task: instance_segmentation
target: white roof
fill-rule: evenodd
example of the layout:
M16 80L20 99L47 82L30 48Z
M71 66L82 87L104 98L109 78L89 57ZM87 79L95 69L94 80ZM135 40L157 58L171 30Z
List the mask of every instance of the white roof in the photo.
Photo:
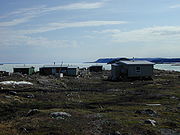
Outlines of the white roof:
M68 66L58 65L45 65L42 67L40 68L51 68L62 67L66 67Z
M35 68L32 66L15 66L14 68L16 69L17 68Z
M140 61L120 61L117 63L121 63L129 65L154 65L154 63L147 61L142 61L144 60Z

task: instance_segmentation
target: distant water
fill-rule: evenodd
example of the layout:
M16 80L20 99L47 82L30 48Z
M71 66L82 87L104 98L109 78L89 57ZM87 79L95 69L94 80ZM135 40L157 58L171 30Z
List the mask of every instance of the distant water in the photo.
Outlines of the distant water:
M172 64L157 64L153 67L156 69L166 70L171 71L179 71L180 73L180 66L172 66Z
M92 65L101 65L105 68L103 69L109 70L111 69L111 65L102 63L66 63L62 64L65 66L69 65L70 66L76 66L81 68L85 67L86 68ZM180 66L173 66L170 64L157 64L153 67L156 69L166 70L173 71L180 71ZM24 64L3 64L5 65L0 65L0 71L14 72L13 71L14 66L15 67L24 66ZM45 65L51 65L49 64L25 64L25 66L33 66L35 67L35 71L39 71L39 68L44 66ZM56 64L59 65L61 64Z

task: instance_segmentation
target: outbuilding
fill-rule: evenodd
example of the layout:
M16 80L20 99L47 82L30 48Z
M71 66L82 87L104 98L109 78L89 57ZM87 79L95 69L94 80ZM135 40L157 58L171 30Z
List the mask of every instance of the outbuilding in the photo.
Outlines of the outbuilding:
M137 61L131 60L133 61L120 61L117 63L112 64L111 67L111 74L112 80L117 80L121 78L151 78L153 74L153 69L154 63L147 61Z
M21 67L14 67L13 70L14 73L18 73L30 75L34 73L35 72L34 69L35 69L32 65L31 67L27 66L23 66Z
M42 75L54 75L62 73L65 75L67 74L67 69L68 67L67 66L57 65L46 65L40 68L39 69L39 73Z

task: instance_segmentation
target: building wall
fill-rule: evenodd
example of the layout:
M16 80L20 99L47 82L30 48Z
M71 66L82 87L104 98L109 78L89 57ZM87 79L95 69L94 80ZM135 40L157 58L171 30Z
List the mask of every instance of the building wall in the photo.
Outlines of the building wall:
M78 74L78 68L68 68L67 73L68 76L77 76Z
M119 64L115 64L113 65L112 63L111 68L111 76L112 80L117 80L121 78L119 77L151 77L153 74L153 65L133 65ZM139 67L140 69L140 73L139 71L138 73L136 68Z
M29 68L29 73L30 75L34 73L35 72L33 67L31 68Z
M118 80L120 78L121 72L121 66L117 65L111 65L111 74L112 80Z
M52 73L52 69L50 68L40 68L39 70L41 75L51 75Z
M13 71L14 69L14 73L18 73L30 75L34 73L34 68L14 68Z
M103 66L90 66L89 69L90 72L101 72L103 68Z
M128 67L128 77L149 77L153 75L153 65L127 65ZM137 68L140 68L140 72L137 72Z

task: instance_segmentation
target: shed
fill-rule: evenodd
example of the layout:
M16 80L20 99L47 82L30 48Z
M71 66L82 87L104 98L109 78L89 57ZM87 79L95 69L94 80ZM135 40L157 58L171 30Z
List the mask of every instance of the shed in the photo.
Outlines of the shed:
M34 73L35 72L34 69L36 69L32 66L28 67L30 66L23 66L21 67L14 67L13 70L14 73L18 73L30 75Z
M79 73L79 68L77 67L68 67L67 71L67 75L70 76L77 76Z
M111 72L112 80L117 80L121 78L148 78L152 77L153 73L153 69L154 63L147 61L118 61L120 62L111 65Z
M60 73L67 74L67 69L68 67L67 66L57 65L46 65L40 68L39 69L40 74L43 75L55 75Z
M103 66L101 65L95 65L91 66L88 68L90 72L101 72L103 70Z

